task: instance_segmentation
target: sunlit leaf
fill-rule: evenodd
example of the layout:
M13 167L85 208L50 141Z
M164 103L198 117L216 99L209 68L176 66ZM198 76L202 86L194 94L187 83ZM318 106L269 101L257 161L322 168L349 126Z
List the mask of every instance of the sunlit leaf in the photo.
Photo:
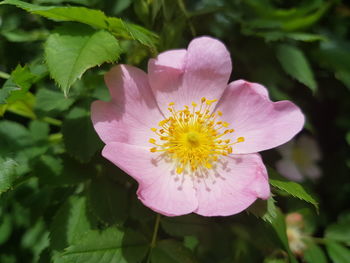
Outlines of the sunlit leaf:
M21 65L18 65L15 70L12 71L9 79L5 82L3 86L0 90L0 104L11 103L23 98L33 83L34 83L38 76L32 74L27 66L22 67Z
M145 45L154 48L157 38L155 34L139 26L125 22L118 18L112 17L108 17L100 10L89 9L84 7L72 7L50 6L40 6L17 0L4 0L0 4L11 4L23 9L33 14L37 14L56 21L70 21L83 23L91 26L95 28L103 29L107 30L120 37L135 39Z
M141 234L128 229L124 232L116 228L109 228L103 231L90 231L82 238L78 240L71 246L57 256L55 263L69 263L73 262L78 263L136 263L141 262L146 254L148 247L146 241L147 242Z
M64 111L68 109L73 103L75 101L71 98L66 98L61 92L42 88L37 92L36 96L36 100L35 109L40 111L47 112L51 112Z
M77 79L81 77L84 72L88 69L106 62L114 62L118 59L121 52L121 49L117 40L109 33L105 31L96 31L85 26L79 25L69 25L71 26L62 27L49 36L45 45L45 55L47 64L52 78L57 82L67 96L70 87Z
M0 158L0 194L10 189L11 188L13 183L16 178L16 173L15 168L17 165L17 163L12 159L7 158L7 159Z

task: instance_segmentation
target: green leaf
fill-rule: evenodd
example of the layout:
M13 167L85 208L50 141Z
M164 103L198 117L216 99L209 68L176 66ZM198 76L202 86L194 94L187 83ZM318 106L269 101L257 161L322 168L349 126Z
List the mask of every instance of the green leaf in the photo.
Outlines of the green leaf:
M192 235L188 236L185 236L184 239L184 246L188 248L192 251L194 251L197 246L199 242L198 238L194 236L190 236Z
M12 232L13 224L11 216L8 214L2 214L1 218L0 219L0 245L4 244L10 237Z
M289 45L280 45L277 49L277 57L286 73L292 77L296 79L307 86L314 92L316 91L317 85L314 77L313 72L307 59L301 50L296 47Z
M327 263L327 258L324 251L317 245L316 244L312 242L309 242L308 241L306 250L304 252L304 258L307 263L315 263L313 262L322 263Z
M349 69L350 61L350 52L349 50L350 46L350 42L336 40L336 37L330 34L329 39L332 39L324 42L320 45L320 49L315 52L314 57L320 62L321 66L329 68L335 73L335 77L345 84L349 90L350 88L350 67Z
M91 229L91 225L87 215L86 202L86 198L77 196L73 196L64 203L58 211L53 220L51 225L50 238L51 247L53 250L60 251L67 247L75 242L79 242L84 235Z
M322 17L332 5L332 1L327 1L316 10L310 14L306 16L300 16L294 19L290 19L283 23L283 27L282 28L287 31L291 31L303 29L307 28L311 26L321 19Z
M270 179L269 181L272 186L293 196L314 205L317 211L318 211L318 204L316 200L309 194L305 191L303 187L299 184L298 183L289 181L282 177L274 170L270 168L269 169L269 175Z
M35 109L40 111L49 112L55 112L64 111L68 109L74 103L74 99L64 97L64 95L60 92L42 88L37 92L36 96L36 100Z
M33 142L30 137L28 130L22 125L18 123L9 121L1 121L0 124L0 156L4 156L12 154L26 147L31 145Z
M10 157L17 162L16 171L17 175L21 175L31 170L30 166L30 162L36 158L44 153L47 149L48 145L46 144L36 144L33 138L28 130L22 125L18 123L9 121L0 121L0 156L6 156Z
M128 229L124 232L116 228L109 228L103 231L90 231L82 238L69 247L63 252L59 254L54 262L57 263L102 263L137 263L142 261L146 254L148 249L147 241L141 234Z
M15 0L7 0L0 2L0 4L11 4L23 9L33 14L37 14L56 21L68 21L84 23L95 28L108 30L116 36L125 38L134 39L147 46L154 48L157 40L157 35L139 26L125 22L118 18L112 17L107 17L102 11L90 9L83 7L72 7L50 6L43 6L35 5L21 1Z
M18 115L26 117L32 119L36 119L36 115L33 110L35 102L35 97L32 93L28 92L22 95L24 96L14 102L7 104L7 106L6 110L10 112L12 112Z
M85 26L72 24L68 26L62 27L53 34L50 35L45 44L45 55L47 64L52 78L57 82L67 96L70 86L88 69L106 62L114 62L118 60L119 56L122 51L116 38L106 31L96 31Z
M346 213L342 216L344 217L339 217L338 222L327 227L325 233L325 238L336 241L340 242L344 242L346 245L350 246L350 216L349 218L350 213Z
M272 31L262 32L252 32L253 35L256 35L264 37L266 41L278 41L286 39L290 39L298 41L308 42L323 41L327 40L327 38L321 35L299 32L288 32L278 31L270 30ZM247 32L248 34L251 32Z
M36 120L32 121L31 121L29 125L29 129L31 136L34 140L34 141L39 142L44 141L48 139L49 131L49 125L48 123Z
M266 258L263 263L287 263L289 262L288 259L284 259L272 258Z
M327 239L330 239L341 242L345 242L348 245L350 245L350 227L349 223L345 223L341 224L334 224L329 226L326 230L326 235L325 235Z
M86 162L90 160L92 156L96 153L96 151L102 147L102 144L95 131L93 128L91 119L90 118L90 114L86 107L74 107L68 114L65 119L62 126L62 130L64 142L68 153L74 157L82 162Z
M15 70L12 71L9 79L5 82L3 86L0 90L0 104L11 103L23 98L28 91L32 84L36 81L38 76L32 74L27 66L23 67L20 65L18 65Z
M247 211L252 213L256 216L261 218L265 221L271 223L272 223L274 219L277 215L277 211L276 213L277 208L275 204L275 201L272 196L267 200L264 200L258 199L249 207Z
M206 232L212 226L212 222L210 219L201 217L194 214L187 215L178 217L165 217L161 219L161 224L163 228L168 234L179 237L183 237L189 235L199 235Z
M16 173L15 169L17 165L17 164L13 159L5 158L7 159L0 158L0 193L1 195L4 191L5 192L11 188L13 183L16 178Z
M0 4L7 4L14 5L31 13L34 14L40 15L49 19L57 21L71 21L83 23L98 28L106 28L106 17L102 11L90 9L83 7L73 7L51 6L42 6L36 5L21 1L15 0L4 0Z
M281 211L278 209L277 208L276 213L277 215L272 222L272 226L276 233L284 248L287 252L289 256L290 262L294 263L298 263L297 262L289 247L288 236L287 238L286 227L285 218Z
M326 244L326 248L329 255L332 260L333 263L348 263L350 258L350 249L349 249L344 246L343 246L336 242L327 240Z
M46 39L48 35L48 31L44 30L38 30L26 31L19 29L15 29L17 30L5 31L1 32L1 35L5 37L8 41L13 42L28 42L42 40Z
M198 262L195 258L191 251L180 243L174 240L163 240L159 242L158 242L156 246L152 251L151 258L151 262L154 263L165 263L163 262L172 263L191 263Z
M21 245L23 248L31 250L32 253L34 257L33 262L37 262L39 258L40 254L45 248L49 246L49 237L48 239L49 234L47 230L44 222L43 219L38 219L36 223L29 228L27 230L24 234L22 238Z
M106 224L112 225L115 224L122 224L126 220L127 214L127 209L129 206L128 202L128 198L126 189L112 181L102 177L103 176L98 176L92 180L88 191L89 199L89 207L92 213L101 221Z
M45 184L57 186L64 186L77 184L82 182L86 180L93 175L94 169L89 165L83 165L75 160L67 156L63 156L63 159L58 156L53 156L44 154L37 160L33 168L33 175L37 176L42 184Z

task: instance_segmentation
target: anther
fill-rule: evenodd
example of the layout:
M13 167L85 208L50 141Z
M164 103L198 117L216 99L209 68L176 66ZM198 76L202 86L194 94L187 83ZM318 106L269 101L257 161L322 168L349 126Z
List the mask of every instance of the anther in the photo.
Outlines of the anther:
M237 137L237 142L244 142L245 140L245 138L243 137L239 137L238 139Z
M176 169L176 173L179 174L181 174L183 172L183 168L181 167L177 167Z

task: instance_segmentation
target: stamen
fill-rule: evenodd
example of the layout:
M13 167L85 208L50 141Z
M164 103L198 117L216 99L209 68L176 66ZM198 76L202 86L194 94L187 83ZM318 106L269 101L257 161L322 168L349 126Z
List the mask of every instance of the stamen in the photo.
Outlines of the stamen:
M216 119L224 114L220 111L212 112L211 107L216 100L209 100L203 97L199 106L194 102L191 103L191 108L186 105L183 110L176 110L174 102L170 102L168 110L170 114L168 118L161 120L158 124L161 128L150 128L161 140L158 144L154 138L150 138L148 142L156 146L150 149L151 152L162 152L166 154L178 164L176 167L176 173L181 174L186 171L190 171L197 176L206 173L208 169L213 169L215 163L220 162L220 158L233 152L232 145L245 141L244 137L239 137L233 142L226 136L231 136L235 129L229 128L230 123Z

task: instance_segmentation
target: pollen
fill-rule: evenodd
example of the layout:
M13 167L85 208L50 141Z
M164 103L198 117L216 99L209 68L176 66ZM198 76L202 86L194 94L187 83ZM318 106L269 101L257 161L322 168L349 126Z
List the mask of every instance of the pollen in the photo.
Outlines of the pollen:
M180 174L186 171L193 172L204 169L212 169L221 158L233 152L233 145L240 143L245 141L244 137L239 137L235 140L232 140L234 131L228 122L219 119L224 115L221 111L213 112L212 108L213 104L217 100L209 100L203 97L199 103L194 102L190 103L192 107L186 106L181 110L176 109L174 101L168 104L169 117L158 122L159 128L150 128L155 134L158 139L150 138L149 141L153 146L150 150L152 153L161 152L168 155L174 161L176 173Z

